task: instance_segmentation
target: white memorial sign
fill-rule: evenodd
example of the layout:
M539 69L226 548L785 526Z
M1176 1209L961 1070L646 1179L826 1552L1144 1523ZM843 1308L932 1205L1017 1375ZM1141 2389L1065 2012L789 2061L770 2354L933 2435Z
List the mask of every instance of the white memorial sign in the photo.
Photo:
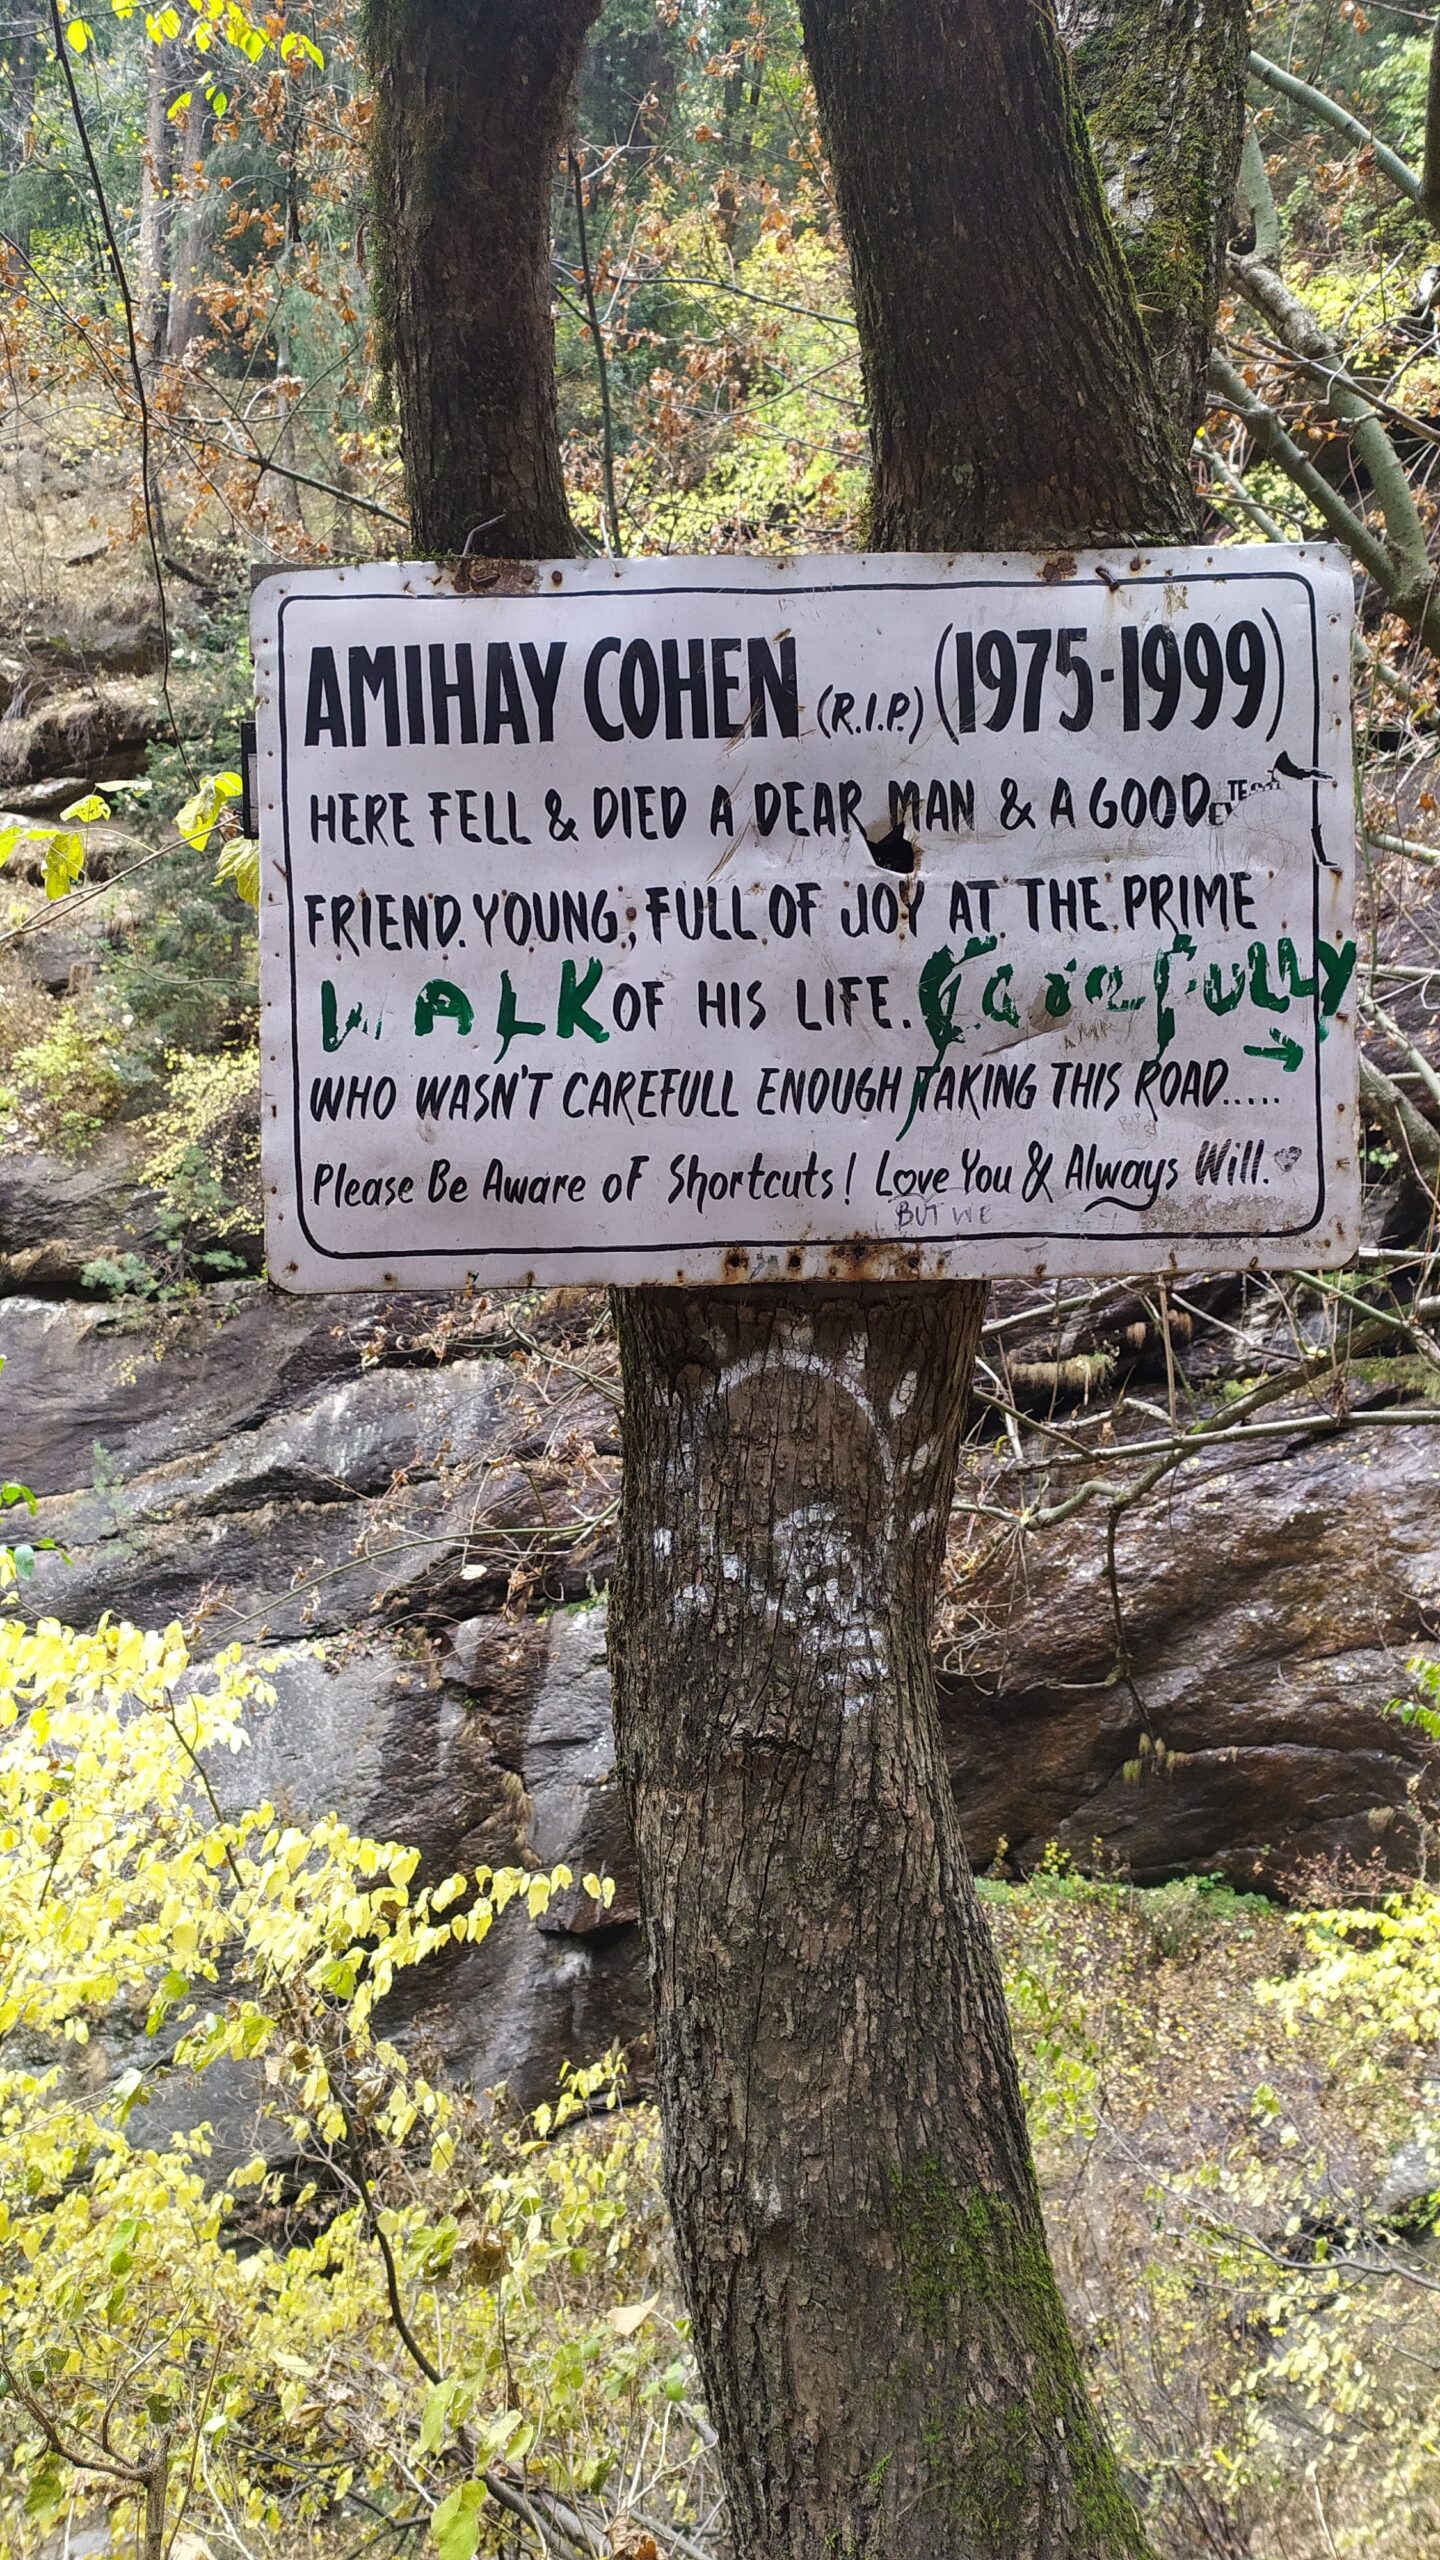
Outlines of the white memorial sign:
M1348 568L1323 546L1072 556L730 559L325 569L271 576L255 594L270 1270L295 1289L530 1280L692 1281L1074 1273L1339 1263L1357 1244Z

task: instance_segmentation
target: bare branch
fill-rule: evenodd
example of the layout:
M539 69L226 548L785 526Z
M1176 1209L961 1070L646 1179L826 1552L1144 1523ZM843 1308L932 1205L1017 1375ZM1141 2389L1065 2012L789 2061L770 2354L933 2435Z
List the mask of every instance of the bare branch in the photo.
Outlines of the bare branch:
M1440 17L1437 17L1432 35L1428 78L1422 183L1419 201L1433 227L1440 230Z
M1223 356L1213 355L1209 370L1210 385L1225 406L1243 421L1266 458L1277 463L1304 493L1338 539L1375 580L1390 600L1395 602L1396 576L1388 551L1357 512L1339 494L1292 439L1277 416Z
M1440 1135L1384 1072L1362 1053L1360 1064L1360 1096L1362 1108L1381 1128L1423 1192L1440 1192Z
M1403 194L1424 211L1428 211L1421 181L1406 163L1357 118L1324 93L1252 49L1247 64L1252 75L1342 135L1356 147L1372 151L1377 166Z
M1269 263L1257 255L1231 258L1230 271L1245 297L1265 317L1283 346L1305 361L1319 375L1326 412L1349 429L1356 456L1367 474L1384 517L1390 551L1402 586L1417 590L1406 618L1422 624L1431 614L1432 576L1424 531L1406 472L1374 408L1348 376L1341 350ZM1440 627L1432 635L1440 641Z

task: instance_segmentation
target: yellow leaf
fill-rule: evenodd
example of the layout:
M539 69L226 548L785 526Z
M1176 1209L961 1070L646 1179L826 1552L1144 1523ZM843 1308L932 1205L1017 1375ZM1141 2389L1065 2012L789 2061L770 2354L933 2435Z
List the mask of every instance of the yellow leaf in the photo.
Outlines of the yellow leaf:
M639 2303L612 2307L606 2316L609 2324L619 2337L628 2338L635 2334L654 2310L660 2298L658 2293Z
M44 885L47 899L54 901L66 895L80 877L84 867L84 842L77 832L64 831L53 834L46 853Z
M232 886L240 898L250 907L258 910L260 895L260 863L258 842L242 836L231 839L221 850L215 874L217 884Z
M241 794L244 786L239 775L228 772L222 772L203 777L193 795L178 811L175 822L177 832L196 852L204 850L225 803Z

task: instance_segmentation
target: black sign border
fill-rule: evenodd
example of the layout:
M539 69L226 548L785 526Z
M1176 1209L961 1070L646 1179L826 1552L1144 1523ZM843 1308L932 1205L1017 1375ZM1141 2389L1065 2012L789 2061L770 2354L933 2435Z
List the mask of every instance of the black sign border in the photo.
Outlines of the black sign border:
M454 1262L470 1271L489 1261L531 1265L559 1259L717 1255L734 1250L778 1255L901 1245L904 1239L855 1234L787 1239L702 1236L681 1242L518 1247L514 1245L332 1248L319 1242L308 1224L303 1179L296 899L290 836L284 622L292 606L355 601L355 591L309 589L282 598L277 612L275 681L280 733L280 795L290 954L291 1073L295 1216L306 1242L321 1260L388 1266L410 1262ZM1318 624L1314 585L1297 570L1257 567L1110 574L1109 588L1264 581L1299 585L1307 600L1310 620L1313 719L1312 840L1323 844L1320 804L1320 681ZM1041 1228L966 1228L947 1235L927 1230L924 1254L978 1244L1091 1244L1108 1249L1133 1243L1172 1248L1223 1241L1212 1230L1196 1228L1158 1233L1152 1228L1070 1232L1051 1223ZM775 590L778 600L785 595L981 593L1028 586L1034 581L1018 578L827 581ZM1318 1175L1317 1207L1304 1223L1272 1229L1249 1229L1234 1239L1237 1248L1296 1239L1312 1233L1325 1216L1328 1186L1324 1138L1321 1042L1315 1038L1314 1090ZM684 585L662 580L650 587L626 583L626 596L745 596L773 592L752 583ZM1319 862L1312 858L1311 962L1317 1035L1319 1028ZM383 598L395 606L463 600L454 593L398 593ZM564 601L614 604L617 589L573 589ZM523 590L502 598L507 603L555 602L554 594Z

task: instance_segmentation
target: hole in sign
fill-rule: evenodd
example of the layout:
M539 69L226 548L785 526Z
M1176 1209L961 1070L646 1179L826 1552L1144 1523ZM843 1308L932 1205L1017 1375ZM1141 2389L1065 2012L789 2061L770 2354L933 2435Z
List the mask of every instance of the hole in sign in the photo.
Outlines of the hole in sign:
M902 824L882 819L867 831L866 838L873 862L884 871L904 877L912 876L919 862L919 850L906 835Z

